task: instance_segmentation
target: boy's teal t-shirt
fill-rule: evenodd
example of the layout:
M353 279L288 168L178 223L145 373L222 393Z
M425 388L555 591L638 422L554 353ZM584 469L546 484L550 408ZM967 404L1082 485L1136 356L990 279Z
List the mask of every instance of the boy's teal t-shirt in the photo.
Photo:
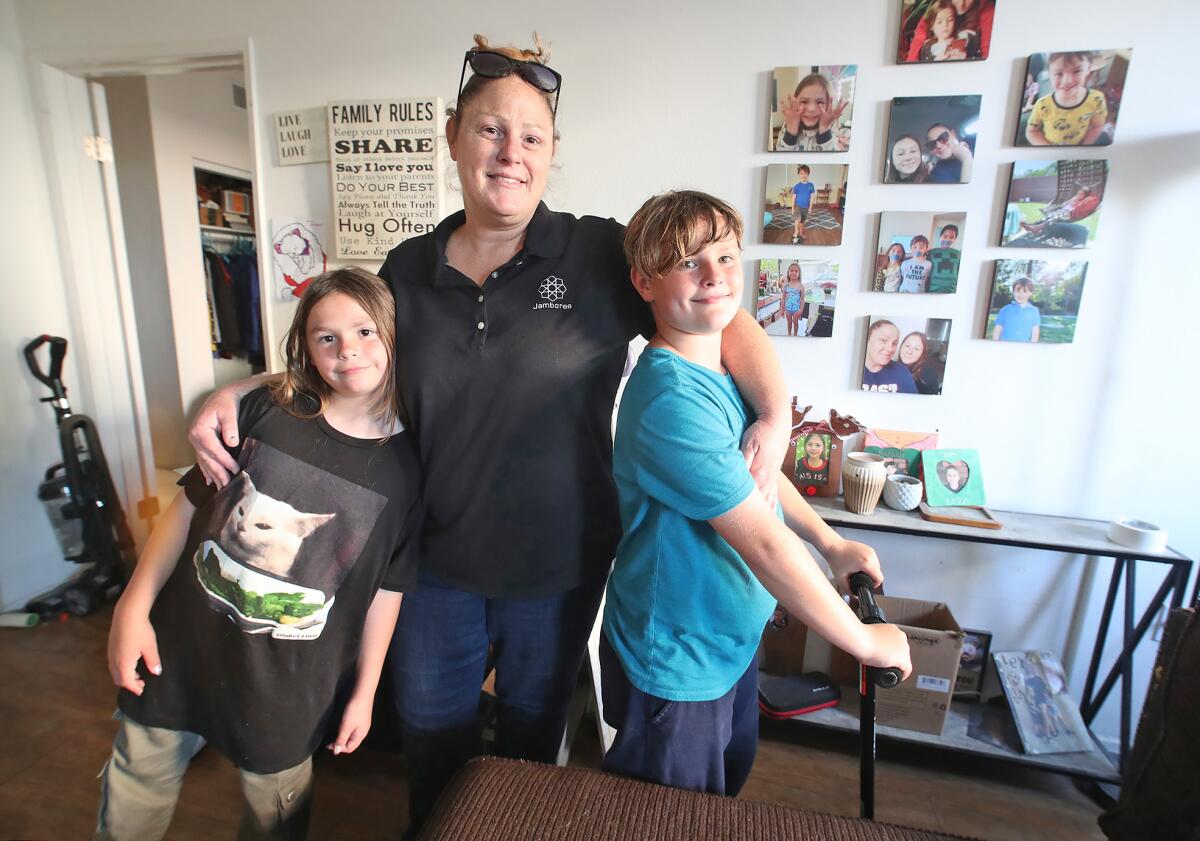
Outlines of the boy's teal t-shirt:
M665 349L649 348L642 355L621 397L614 448L614 472L624 533L608 585L603 627L631 682L638 690L673 701L701 701L719 698L732 688L753 660L764 626L777 603L730 545L706 521L730 511L757 490L738 446L749 421L748 411L731 378L692 363Z

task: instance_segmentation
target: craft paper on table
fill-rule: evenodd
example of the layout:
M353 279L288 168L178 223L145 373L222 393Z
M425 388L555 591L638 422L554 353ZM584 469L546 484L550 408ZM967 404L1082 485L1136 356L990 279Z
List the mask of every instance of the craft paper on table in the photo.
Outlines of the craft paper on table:
M910 432L894 430L867 429L863 451L883 456L888 474L910 476L916 478L920 477L920 457L923 450L937 448L938 433Z
M848 166L843 164L801 163L797 164L774 164L766 167L763 213L763 242L767 244L834 246L841 244L845 206Z
M1129 48L1038 53L1030 55L1023 86L1019 93L1021 101L1015 143L1019 146L1096 146L1112 144L1114 138L1118 113L1122 100L1132 52Z
M758 282L757 319L769 336L831 338L837 302L839 265L836 261L763 259L758 262Z
M922 463L927 502L931 506L985 506L986 502L978 452L972 449L930 449L922 452Z
M997 260L983 337L1002 342L1061 344L1073 342L1088 264L1082 261Z
M1065 673L1057 659L1050 651L1009 651L995 653L994 662L1026 754L1045 754L1089 751L1093 745L1076 703L1067 692Z
M815 65L775 68L772 74L768 131L768 151L795 152L836 152L849 150L857 65Z

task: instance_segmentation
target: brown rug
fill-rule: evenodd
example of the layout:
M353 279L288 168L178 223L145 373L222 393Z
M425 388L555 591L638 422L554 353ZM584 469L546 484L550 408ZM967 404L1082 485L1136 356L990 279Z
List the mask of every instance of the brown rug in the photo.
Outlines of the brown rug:
M566 768L488 757L471 761L447 787L421 837L422 841L599 841L603 839L653 839L657 841L939 841L963 838L892 825L799 810L779 805L727 798L674 789L581 768Z

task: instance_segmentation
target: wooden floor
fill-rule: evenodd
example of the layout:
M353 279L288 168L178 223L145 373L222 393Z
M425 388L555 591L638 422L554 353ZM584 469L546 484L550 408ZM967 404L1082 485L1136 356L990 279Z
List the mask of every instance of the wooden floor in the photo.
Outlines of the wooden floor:
M0 715L4 737L0 752L0 839L51 841L88 838L94 827L98 790L96 776L108 756L116 724L111 718L115 696L103 664L110 613L105 611L91 617L25 629L0 628ZM1097 807L1064 778L1025 770L980 768L975 760L910 751L881 758L877 768L877 820L1000 841L1060 841L1103 838L1096 825ZM742 797L846 815L858 814L858 758L855 738L842 734L823 734L807 728L773 724L766 728L755 769ZM394 839L406 823L406 789L397 755L364 749L349 757L318 757L317 792L311 837L315 839ZM232 839L239 809L237 772L217 753L207 748L195 759L186 779L169 839ZM600 758L593 727L584 726L574 747L571 763L596 767Z

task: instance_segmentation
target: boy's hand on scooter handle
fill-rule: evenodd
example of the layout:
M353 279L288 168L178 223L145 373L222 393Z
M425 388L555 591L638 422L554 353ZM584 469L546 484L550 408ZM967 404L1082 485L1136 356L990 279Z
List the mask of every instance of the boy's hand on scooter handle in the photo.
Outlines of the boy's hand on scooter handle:
M139 658L143 661L147 670L153 675L160 675L162 671L154 630L145 612L123 610L119 603L115 611L108 641L107 654L108 669L114 684L140 696L145 689L145 682L139 675L136 668Z
M878 589L883 583L884 578L879 560L874 549L866 544L839 538L837 542L827 547L822 547L821 553L833 573L841 592L852 594L848 580L849 576L857 572L863 572L870 578L874 589Z
M867 666L882 668L897 667L901 672L901 680L907 679L912 671L912 667L908 639L904 632L894 624L875 624L862 626L868 635L867 653L859 658L860 662Z

